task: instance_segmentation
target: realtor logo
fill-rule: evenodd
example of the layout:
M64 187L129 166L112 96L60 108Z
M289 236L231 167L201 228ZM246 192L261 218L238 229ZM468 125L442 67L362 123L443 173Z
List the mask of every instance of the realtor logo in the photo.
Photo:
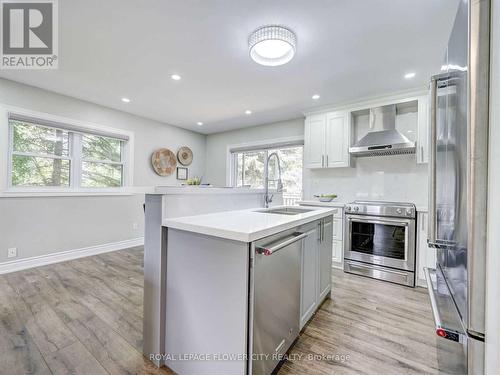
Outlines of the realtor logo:
M56 69L58 65L57 0L33 0L29 2L16 0L0 0L0 6L2 25L0 69Z

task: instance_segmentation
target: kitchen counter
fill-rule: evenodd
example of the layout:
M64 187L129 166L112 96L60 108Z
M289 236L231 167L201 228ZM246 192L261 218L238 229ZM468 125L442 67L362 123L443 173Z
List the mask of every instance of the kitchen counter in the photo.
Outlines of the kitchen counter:
M243 242L251 242L274 234L336 213L337 209L330 207L321 208L321 207L310 208L311 211L294 215L269 214L258 208L233 211L229 211L200 215L167 219L163 220L164 227L192 232L227 239ZM275 209L280 207L271 207Z
M166 286L165 282L167 265L167 233L170 229L163 225L163 221L176 218L210 214L217 212L241 210L264 206L264 190L260 189L186 186L158 186L145 196L144 263L143 353L148 357L152 353L162 353L164 345L163 328L165 319L164 310L164 303L166 292ZM274 193L273 204L282 205L282 193ZM158 366L162 363L160 359L152 358L153 362ZM170 232L176 231L173 228ZM183 232L187 234L193 233Z
M337 201L325 202L321 202L317 200L303 200L295 202L297 203L297 204L305 206L309 206L328 207L343 208L346 204L345 202Z
M215 194L249 194L264 193L264 189L253 189L241 187L240 188L232 187L226 187L198 186L188 185L186 186L156 186L154 189L154 194L170 194L174 195L178 194L187 195L198 195L202 194L206 195Z

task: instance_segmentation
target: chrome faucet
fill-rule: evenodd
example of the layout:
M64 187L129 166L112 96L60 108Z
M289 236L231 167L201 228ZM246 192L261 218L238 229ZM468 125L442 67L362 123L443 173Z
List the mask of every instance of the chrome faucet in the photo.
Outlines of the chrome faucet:
M278 164L278 177L277 188L276 192L280 193L283 191L282 174L279 156L276 152L272 152L267 158L266 163L265 190L265 208L268 208L273 199L273 194L269 194L269 163L272 156L275 156Z

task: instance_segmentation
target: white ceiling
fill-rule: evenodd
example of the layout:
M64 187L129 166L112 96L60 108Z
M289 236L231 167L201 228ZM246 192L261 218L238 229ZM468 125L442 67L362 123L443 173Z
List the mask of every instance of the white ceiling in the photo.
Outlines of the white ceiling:
M430 75L439 70L456 10L458 0L169 0L59 0L60 36L59 69L52 71L1 71L0 76L200 132L209 133L300 117L303 110L426 85ZM248 56L247 37L255 28L267 24L282 24L294 30L298 38L297 54L291 62L281 67L266 67L255 64ZM417 77L406 81L402 75L413 70ZM182 75L181 81L172 81L169 76L174 73ZM311 96L317 93L321 95L320 101L312 101ZM130 97L131 103L121 103L121 97ZM246 109L252 110L252 115L243 114ZM201 128L195 124L199 121L205 123Z

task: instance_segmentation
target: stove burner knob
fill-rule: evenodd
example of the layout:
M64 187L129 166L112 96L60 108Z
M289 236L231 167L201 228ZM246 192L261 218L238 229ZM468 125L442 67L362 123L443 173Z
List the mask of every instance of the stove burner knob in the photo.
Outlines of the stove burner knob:
M413 214L413 210L411 209L406 209L406 214L407 216L411 216Z
M397 208L396 210L397 214L402 214L402 209L401 208Z
M358 212L359 211L359 207L357 206L355 206L354 209L354 211Z
M346 206L346 210L349 211L351 210L351 206Z

